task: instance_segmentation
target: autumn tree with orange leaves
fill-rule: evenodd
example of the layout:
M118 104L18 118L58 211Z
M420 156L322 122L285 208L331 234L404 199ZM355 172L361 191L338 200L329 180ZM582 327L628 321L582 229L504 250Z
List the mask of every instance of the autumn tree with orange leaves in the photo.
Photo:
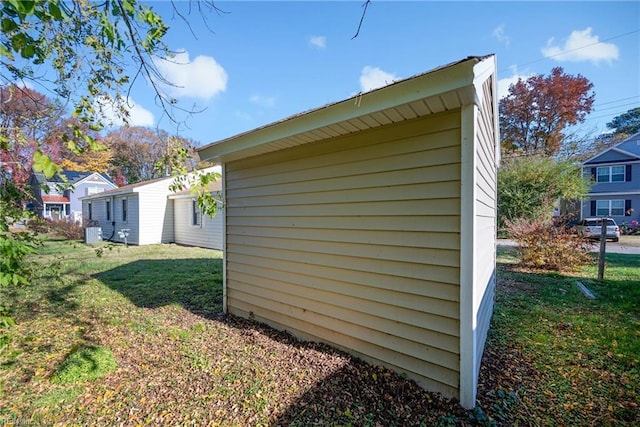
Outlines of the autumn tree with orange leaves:
M509 87L508 95L499 101L499 118L502 150L505 155L516 154L540 154L552 156L559 152L565 140L565 129L584 121L586 116L592 109L595 95L592 91L593 85L588 79L580 75L575 76L564 73L563 67L555 67L548 76L536 75L524 80L520 79Z

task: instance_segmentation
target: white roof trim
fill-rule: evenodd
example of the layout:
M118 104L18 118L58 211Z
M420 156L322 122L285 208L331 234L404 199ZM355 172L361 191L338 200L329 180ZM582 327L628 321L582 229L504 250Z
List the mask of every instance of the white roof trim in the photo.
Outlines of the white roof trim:
M173 177L169 177L165 178L160 178L152 180L140 182L135 184L128 185L123 187L113 189L90 195L84 196L79 198L79 200L83 200L98 199L106 197L119 196L128 194L139 193L140 189L151 185L174 179Z
M583 164L586 164L606 153L612 150L616 150L617 151L636 158L640 158L637 154L631 153L621 149L617 148L618 146L636 138L636 137L640 136L640 132L639 132L627 138L604 150L583 162Z
M476 86L495 73L495 56L471 57L456 63L436 69L342 101L296 115L274 123L228 138L203 146L197 150L202 160L210 160L221 162L235 160L364 130L391 123L404 121L419 117L459 108L479 102Z
M608 197L617 196L627 196L640 195L640 191L620 191L616 192L591 192L587 193L587 196L595 197L596 196L604 196Z
M99 180L103 182L112 186L112 188L116 188L116 185L110 181L106 180L102 175L102 174L95 172L92 173L92 174L80 180L73 185L77 185L84 182L89 180L95 177L99 178Z

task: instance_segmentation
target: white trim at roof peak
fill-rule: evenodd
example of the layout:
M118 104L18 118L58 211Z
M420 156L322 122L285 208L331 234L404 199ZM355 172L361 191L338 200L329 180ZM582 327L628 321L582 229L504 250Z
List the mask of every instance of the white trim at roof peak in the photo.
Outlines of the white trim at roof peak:
M614 146L603 151L587 160L583 162L583 165L587 165L595 159L611 151L615 151L621 154L631 157L630 161L640 160L640 156L636 154L628 152L629 151L622 150ZM621 161L626 161L622 159L618 161L613 160L611 161L604 161L603 164L608 162L613 163Z

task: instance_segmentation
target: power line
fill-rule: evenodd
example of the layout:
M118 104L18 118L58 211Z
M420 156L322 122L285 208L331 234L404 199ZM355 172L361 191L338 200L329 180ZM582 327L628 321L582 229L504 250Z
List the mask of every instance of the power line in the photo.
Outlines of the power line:
M622 98L617 100L605 102L597 104L594 105L594 108L601 105L605 105L618 102L623 101L634 99L640 99L640 95L636 95L638 96L626 97L628 98Z
M591 113L596 112L605 111L607 110L616 109L631 105L635 105L639 103L637 102L631 102L633 103L628 103L616 106L606 108L596 109L594 108Z
M516 64L515 67L522 67L543 61L549 59L563 55L600 44L605 42L619 38L638 33L640 32L640 29L636 29L622 34L617 35L586 45L582 46L572 49L562 51L556 54L547 56L528 62L521 64ZM500 71L500 72L507 71L514 66L510 66L509 68Z

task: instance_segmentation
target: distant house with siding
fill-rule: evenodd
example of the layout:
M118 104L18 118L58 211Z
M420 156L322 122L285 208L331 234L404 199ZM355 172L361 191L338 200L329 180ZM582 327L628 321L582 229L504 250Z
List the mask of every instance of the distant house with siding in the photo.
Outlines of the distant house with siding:
M92 172L85 172L64 170L49 178L40 172L33 172L30 179L30 184L33 190L34 198L31 208L37 215L46 218L59 219L70 218L82 222L82 206L81 197L117 188L115 184L107 174Z
M212 217L208 215L203 214L196 204L196 197L188 190L168 195L169 203L173 205L174 217L174 242L178 244L189 246L195 246L216 249L222 249L223 223L224 214L221 214L223 207L220 202L217 207L218 211L216 215ZM220 182L216 182L207 189L213 193L220 193L221 187Z
M496 171L499 160L495 57L472 57L346 100L312 110L200 148L200 158L222 163L222 191L226 206L224 213L224 311L255 319L308 340L321 341L350 352L367 361L401 371L427 389L458 398L465 408L475 407L478 373L493 307L495 283L496 205Z
M615 219L618 224L629 223L634 220L640 222L640 132L604 150L583 163L583 172L586 177L591 177L593 183L586 198L582 201L581 212L581 217L609 216Z
M174 177L165 177L124 186L113 190L82 198L83 214L91 226L100 227L102 239L117 242L124 242L124 238L120 233L124 230L128 230L127 243L137 245L168 243L180 243L186 245L208 247L218 249L222 248L221 235L221 219L210 218L192 210L198 207L190 201L196 199L187 192L176 194L170 189ZM198 218L198 224L193 224L194 218ZM179 209L175 210L177 200Z

